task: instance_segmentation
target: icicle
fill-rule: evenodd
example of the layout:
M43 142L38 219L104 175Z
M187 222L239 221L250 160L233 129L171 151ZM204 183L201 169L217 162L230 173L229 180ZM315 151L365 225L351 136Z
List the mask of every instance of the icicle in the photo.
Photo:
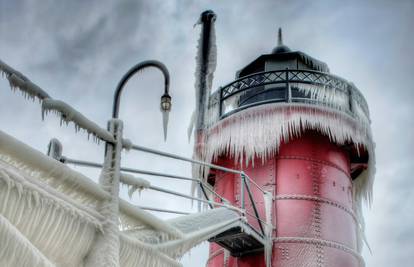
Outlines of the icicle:
M163 126L164 140L165 142L167 138L167 133L169 117L169 111L162 111Z
M50 98L48 94L42 89L38 86L30 81L29 79L19 72L15 70L0 60L0 74L1 72L3 77L4 73L9 81L11 90L16 92L16 89L19 89L24 97L34 101L37 97L40 102L45 99Z
M88 119L69 105L62 101L51 99L45 99L42 104L42 114L48 111L54 112L60 116L61 122L61 126L63 121L66 125L70 122L73 122L75 125L75 129L83 129L87 132L106 141L110 142L114 142L113 136L107 131Z
M193 129L195 124L196 113L197 112L193 111L190 119L190 123L188 128L187 130L188 142L190 142Z
M150 182L142 178L136 177L133 176L128 174L122 173L120 178L120 182L126 185L128 185L129 189L128 193L130 198L132 198L132 194L136 191L138 191L140 192L145 189L150 187Z

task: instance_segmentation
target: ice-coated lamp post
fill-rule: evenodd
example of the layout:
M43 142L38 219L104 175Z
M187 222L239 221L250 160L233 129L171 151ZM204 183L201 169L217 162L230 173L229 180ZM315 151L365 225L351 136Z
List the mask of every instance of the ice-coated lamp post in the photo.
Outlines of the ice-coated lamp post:
M123 147L123 140L122 136L123 124L119 118L119 110L121 94L125 86L129 79L143 69L153 67L157 68L163 73L164 79L164 93L161 98L161 110L163 114L164 138L166 138L166 131L168 120L168 113L171 108L171 97L169 94L169 72L163 63L153 60L148 60L137 64L130 69L121 79L117 86L114 96L112 119L108 123L108 131L114 136L115 142L106 142L104 164L100 178L100 185L111 195L111 199L108 200L101 205L101 213L107 218L107 223L105 224L103 234L99 236L94 249L91 254L90 266L109 266L114 267L119 266L119 248L120 250L118 219L119 217L119 193L121 151ZM100 264L96 265L97 261Z
M117 120L119 113L120 97L123 89L126 84L131 77L140 71L146 68L153 67L157 68L163 73L164 77L164 94L161 98L161 105L162 111L166 112L170 111L171 107L171 97L169 94L169 86L170 80L169 73L165 65L159 61L153 60L148 60L137 64L130 69L122 78L118 84L115 92L113 106L113 110L112 117Z

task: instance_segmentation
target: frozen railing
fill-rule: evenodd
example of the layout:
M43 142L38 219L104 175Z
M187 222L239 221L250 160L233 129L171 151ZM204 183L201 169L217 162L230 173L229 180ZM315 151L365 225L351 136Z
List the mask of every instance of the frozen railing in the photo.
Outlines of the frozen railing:
M302 103L306 104L327 106L342 111L353 117L362 118L369 118L369 112L367 103L365 99L358 89L353 84L338 76L318 71L298 69L287 69L274 71L258 72L242 77L220 88L210 96L209 106L210 114L217 120L228 116L241 110L254 106L270 103Z
M209 205L210 208L223 207L239 212L240 215L250 217L257 221L258 229L252 226L255 230L263 236L265 235L265 225L268 224L264 214L261 215L256 205L251 186L253 186L262 193L264 198L265 194L270 194L260 186L245 173L240 170L236 170L186 157L141 146L132 144L129 140L123 140L126 145L127 149L139 151L148 153L168 158L205 166L213 169L235 174L240 178L240 201L238 206L233 205L227 200L212 189L210 185L203 181L202 179L165 173L126 167L119 168L123 172L139 174L189 181L198 183L205 198L203 199L149 184L143 185L142 180L134 180L143 188L160 192L195 201L198 201ZM60 162L88 167L103 168L103 164L92 162L72 159L59 154L62 150L61 146L56 139L53 139L48 147L59 147L58 151L49 149L49 154ZM176 210L167 210L162 208L138 206L142 209L147 210L161 212L181 214L190 214L187 212ZM208 196L207 191L208 191L221 202L211 200ZM250 203L253 213L249 212L246 208L246 203ZM121 174L121 183L125 182Z

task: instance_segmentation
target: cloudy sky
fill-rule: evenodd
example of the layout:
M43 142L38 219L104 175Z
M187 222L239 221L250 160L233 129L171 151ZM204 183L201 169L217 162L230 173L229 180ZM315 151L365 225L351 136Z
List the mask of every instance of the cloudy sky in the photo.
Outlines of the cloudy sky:
M232 80L236 71L261 54L270 52L276 43L276 31L279 26L283 27L285 43L295 50L300 50L328 63L332 72L354 82L366 96L370 109L374 135L377 146L377 172L372 209L366 211L367 236L373 251L372 255L364 249L364 256L368 266L411 266L414 253L414 183L412 174L414 170L414 99L414 54L413 49L414 1L191 1L187 0L115 1L70 1L0 0L0 59L19 70L55 97L67 102L104 127L111 113L113 91L121 76L135 63L148 59L162 60L170 70L172 82L173 110L171 114L169 134L166 144L162 140L161 116L158 104L162 83L160 72L149 70L130 81L123 96L120 117L125 121L125 136L139 144L187 156L191 156L192 144L187 141L186 130L194 104L194 78L196 42L200 30L192 27L204 9L213 9L217 14L218 63L214 84L215 88ZM40 104L26 101L18 94L10 92L6 79L0 79L0 129L44 152L50 138L57 137L63 142L65 156L102 162L103 147L87 140L86 134L75 134L73 126L59 128L59 120L52 116L41 122ZM189 175L189 165L168 161L159 161L143 153L130 152L124 156L123 165ZM192 206L186 201L173 199L167 196L150 192L132 200L137 203L189 211ZM182 260L186 267L203 265L207 256L207 245L201 245ZM178 191L189 192L189 184L152 178L154 184L163 185ZM99 172L75 167L95 179Z

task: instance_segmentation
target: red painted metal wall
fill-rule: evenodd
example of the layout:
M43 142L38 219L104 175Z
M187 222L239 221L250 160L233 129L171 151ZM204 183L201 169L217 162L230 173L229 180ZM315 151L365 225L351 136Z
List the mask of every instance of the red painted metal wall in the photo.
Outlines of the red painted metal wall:
M352 211L352 185L350 175L350 158L347 150L331 143L327 137L322 136L315 132L309 132L300 138L293 140L286 144L282 144L276 157L270 159L263 163L261 159L255 160L254 164L243 168L247 174L261 186L275 195L276 199L273 203L272 223L277 227L273 232L274 241L273 246L272 266L276 267L317 266L353 267L360 266L359 256L354 254L357 244L357 228L356 219ZM210 258L207 266L214 267L224 266L235 267L256 267L265 266L263 252L244 256L240 258L225 257L221 247L216 244L210 244ZM236 205L240 205L240 178L236 175L217 171L215 175L215 190ZM252 186L253 195L261 217L264 218L264 203L261 191ZM240 170L240 165L234 163L234 159L222 157L215 163ZM258 230L258 224L256 218L248 216L249 222ZM246 209L249 213L254 214L250 204L246 199Z

